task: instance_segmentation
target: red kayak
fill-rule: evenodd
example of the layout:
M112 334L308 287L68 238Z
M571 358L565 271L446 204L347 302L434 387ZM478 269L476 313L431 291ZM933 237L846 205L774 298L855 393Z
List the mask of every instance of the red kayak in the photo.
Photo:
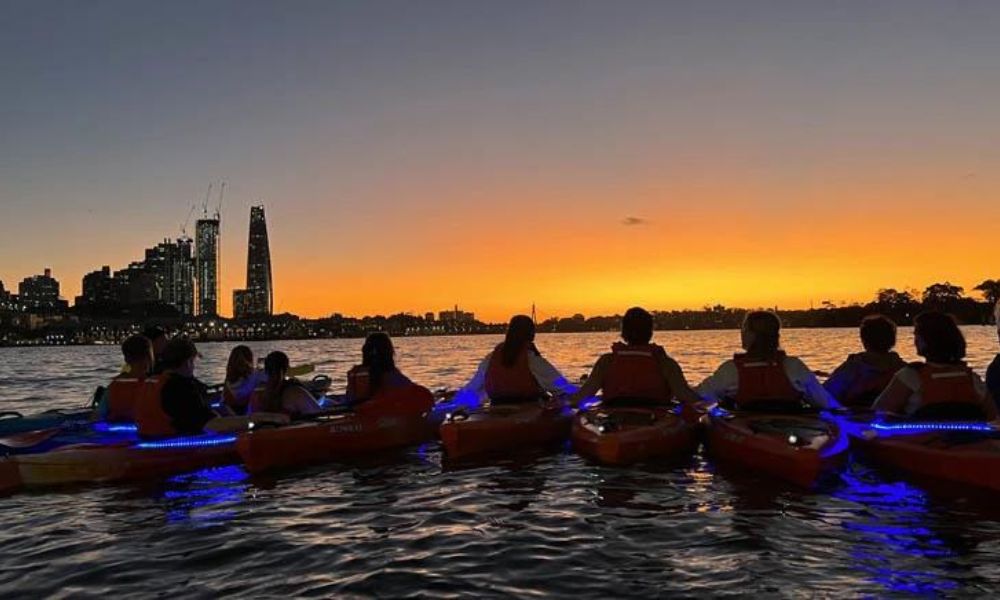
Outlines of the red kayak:
M879 425L861 430L859 435L854 435L853 440L866 456L878 465L935 481L952 483L1000 492L1000 442L997 431L983 424L950 423L945 426L956 431L907 432L903 424ZM966 426L971 430L961 430Z
M736 465L752 471L759 472L808 488L815 486L825 475L835 472L845 461L849 443L846 435L837 424L813 415L791 414L737 413L716 408L710 412L708 420L707 447L710 456L721 463Z
M570 409L562 403L525 402L527 403L490 405L470 412L458 411L447 416L440 427L440 435L446 456L453 460L502 452L534 449L563 441L569 437L572 417Z
M121 441L98 443L79 443L62 446L46 452L13 455L5 459L0 471L0 479L12 464L16 466L20 483L25 487L125 481L159 477L237 462L238 458L235 447L236 436L231 435L206 434L202 435L153 441Z
M625 465L652 459L668 460L690 456L696 450L698 442L697 427L687 421L672 407L653 407L597 406L577 414L573 421L572 440L575 451L588 459L607 465Z
M270 470L331 461L420 443L434 438L435 428L425 414L377 415L348 413L341 415L323 417L322 420L273 428L259 429L240 435L237 444L238 452L249 472L254 473Z

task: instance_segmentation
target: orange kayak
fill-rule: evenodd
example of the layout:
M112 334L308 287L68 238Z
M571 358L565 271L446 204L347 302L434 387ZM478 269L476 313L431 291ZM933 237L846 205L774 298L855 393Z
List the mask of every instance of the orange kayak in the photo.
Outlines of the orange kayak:
M878 465L921 478L996 491L1000 491L1000 439L996 439L996 432L948 431L900 434L890 425L881 430L867 428L853 436L853 441L868 459ZM948 426L961 427L957 422Z
M597 406L578 413L573 421L572 440L574 448L581 456L606 465L625 465L651 459L669 459L689 456L695 451L698 443L697 427L685 421L672 407L607 407Z
M236 447L248 471L252 473L331 461L420 443L434 438L435 429L426 416L421 414L397 415L360 415L355 413L323 417L323 420L272 428L257 429L240 435Z
M26 487L123 481L159 477L237 462L238 458L235 446L236 437L232 435L205 434L204 435L153 441L121 441L110 443L83 443L66 445L46 452L10 456L3 462L15 464L21 484Z
M845 461L849 444L847 436L837 424L813 415L788 414L736 413L716 408L711 411L708 418L707 445L709 455L716 461L763 473L808 488L815 486L825 475L835 472Z
M447 415L440 427L440 436L444 450L449 459L453 460L502 452L538 448L565 440L570 435L572 414L569 408L562 404L544 405L534 402L517 404L489 405L468 413L461 411Z

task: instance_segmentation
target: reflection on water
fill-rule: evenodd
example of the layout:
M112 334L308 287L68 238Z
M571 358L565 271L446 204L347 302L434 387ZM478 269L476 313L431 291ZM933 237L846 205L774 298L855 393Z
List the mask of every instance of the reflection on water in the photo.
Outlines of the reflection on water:
M0 545L4 550L0 596L97 595L109 589L136 596L181 589L186 596L398 596L420 593L430 596L524 597L543 594L600 598L738 595L788 596L989 595L1000 585L1000 513L992 501L933 492L857 464L824 493L804 492L750 473L719 470L700 454L682 463L615 469L590 464L565 449L487 463L443 464L439 443L433 442L394 453L263 477L251 477L239 466L208 469L142 485L96 487L0 497ZM78 405L113 374L119 359L114 347L0 349L0 408L29 410ZM457 387L498 340L497 336L398 339L400 365L411 377L431 387ZM696 383L733 352L737 332L666 332L656 334ZM795 330L786 332L785 346L815 368L829 370L858 345L851 330ZM572 380L584 373L616 337L612 334L539 336L538 345ZM358 356L359 339L253 344L258 354L279 346L297 363L335 359L328 372L342 388L346 371ZM980 372L992 357L996 336L991 328L969 328L971 362ZM204 344L200 372L208 382L220 379L231 344ZM907 331L901 332L903 356L913 359Z

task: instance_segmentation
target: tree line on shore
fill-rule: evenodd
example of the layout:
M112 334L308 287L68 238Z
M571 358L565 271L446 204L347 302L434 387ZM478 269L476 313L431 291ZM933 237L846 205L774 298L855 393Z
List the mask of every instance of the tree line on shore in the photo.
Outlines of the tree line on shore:
M911 325L914 316L925 310L940 310L950 313L962 324L987 324L992 322L994 307L1000 297L1000 280L986 280L971 289L981 295L981 300L966 296L964 288L947 282L932 284L923 290L884 288L879 290L872 301L839 306L825 300L818 308L785 310L773 306L786 327L856 327L864 316L875 313L886 315L900 325ZM715 305L696 310L653 311L655 327L660 330L706 329L730 329L739 327L748 309ZM580 313L571 317L546 319L538 324L539 332L583 332L614 331L620 329L621 315L586 317Z

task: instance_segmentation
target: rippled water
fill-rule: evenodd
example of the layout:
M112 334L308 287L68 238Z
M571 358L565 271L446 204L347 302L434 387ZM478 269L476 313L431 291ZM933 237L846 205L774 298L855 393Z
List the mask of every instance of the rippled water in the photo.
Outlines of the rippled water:
M613 469L590 465L566 451L454 469L442 468L440 448L434 443L366 461L304 469L274 477L251 478L238 466L207 470L141 485L94 487L0 497L1 596L177 595L203 597L231 594L258 596L531 596L630 597L764 594L770 596L988 595L1000 589L1000 512L994 499L927 490L855 463L841 483L821 493L805 492L745 473L719 472L700 455L682 464ZM78 405L117 370L118 350L112 347L0 349L0 408L30 411ZM430 387L459 386L498 337L397 339L399 362L406 374ZM679 361L695 384L733 351L738 332L658 332L657 337ZM788 330L783 345L815 369L829 370L858 345L851 330ZM541 335L537 345L572 379L585 372L614 339L614 334ZM337 360L325 369L340 384L359 351L358 339L254 344L255 353L280 347L296 362ZM980 373L996 351L996 334L992 328L967 328L972 364ZM230 344L204 344L200 375L207 381L220 380ZM902 354L913 359L909 331L900 331Z

